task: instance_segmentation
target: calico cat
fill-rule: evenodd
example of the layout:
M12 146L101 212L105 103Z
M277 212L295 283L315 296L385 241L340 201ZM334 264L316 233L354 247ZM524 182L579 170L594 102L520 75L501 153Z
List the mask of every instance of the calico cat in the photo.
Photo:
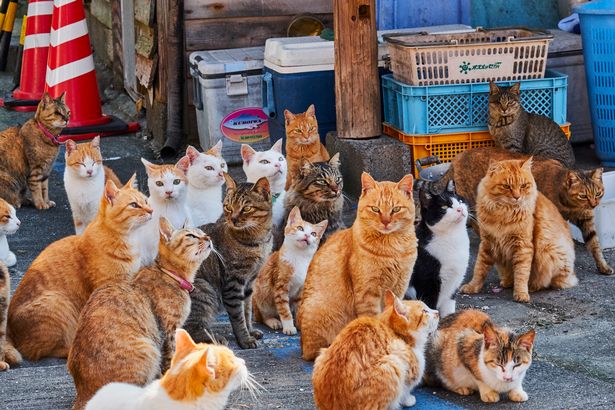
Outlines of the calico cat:
M613 269L604 258L595 227L593 210L596 208L604 194L604 185L602 181L603 168L599 168L592 170L578 170L565 168L559 161L534 158L532 162L532 172L536 182L538 190L543 194L556 206L563 217L578 227L581 231L587 248L593 256L600 273L608 275L613 274ZM455 180L458 193L468 200L472 208L476 201L476 191L479 183L486 173L491 160L528 159L529 155L513 153L498 148L477 148L457 154L444 178Z
M20 364L22 360L20 353L14 348L12 344L7 338L6 329L7 331L7 311L9 302L10 286L10 278L8 270L4 263L0 260L0 371L8 370L10 366L14 366Z
M269 258L258 275L254 287L253 308L255 321L262 323L273 329L283 329L283 334L292 335L297 333L293 320L292 312L296 311L296 306L300 298L308 267L318 247L320 240L326 229L328 221L324 220L317 224L311 224L302 220L299 208L295 207L290 212L285 231L285 240L280 250L273 253Z
M262 332L252 328L252 300L253 284L259 271L271 252L272 233L270 188L267 178L261 178L255 183L236 183L229 175L225 174L227 192L224 201L224 216L215 223L202 226L201 229L210 234L217 249L216 254L204 262L198 271L195 281L195 291L191 293L192 309L184 327L196 341L211 341L209 327L222 307L227 311L235 338L242 349L257 347L256 339L262 337ZM225 343L224 337L216 335L217 341Z
M228 172L226 161L222 158L221 153L223 144L221 140L205 153L200 153L193 146L188 146L185 157L180 160L181 165L184 169L188 165L188 176L187 205L191 215L191 219L194 226L199 226L210 223L216 222L222 214L222 186L225 182L223 173Z
M212 250L210 239L198 228L176 230L163 216L159 222L159 251L154 265L141 269L132 281L103 287L94 292L83 309L74 341L69 352L67 366L74 380L77 393L73 410L83 409L88 400L102 387L111 382L121 382L143 385L151 382L169 368L175 347L175 333L190 313L190 293L196 271Z
M152 210L147 203L147 198L133 187L135 175L119 190L112 181L107 181L97 216L86 228L82 235L63 238L49 245L34 261L20 282L9 304L8 333L18 349L28 360L37 360L43 357L66 357L75 333L80 312L93 291L104 285L118 283L129 280L139 267L139 258L136 244L138 228L151 219Z
M320 141L318 129L318 123L316 118L314 105L312 103L304 113L294 114L287 110L284 111L285 118L286 138L286 158L288 162L288 173L286 181L285 190L288 191L291 187L295 178L299 177L302 164L302 160L306 159L311 163L328 161L330 157L327 151Z
M0 196L17 208L30 201L25 197L28 189L33 203L37 209L47 209L55 206L54 202L48 199L48 178L58 153L60 143L58 139L59 134L66 126L70 116L70 110L65 104L64 93L58 99L53 99L45 92L40 102L33 118L29 120L20 127L13 127L0 132Z
M329 345L340 331L353 319L364 316L374 316L382 312L381 302L385 290L390 289L400 298L408 287L410 278L417 256L417 240L414 227L415 211L412 195L413 177L407 174L398 182L377 182L368 174L364 172L361 177L362 193L358 203L357 217L352 227L333 234L315 255L309 267L298 311L298 326L301 330L302 357L306 360L314 360L320 349Z
M553 204L542 194L537 191L536 184L531 172L532 158L525 160L512 160L493 162L478 187L477 217L480 228L481 240L472 280L461 288L462 293L477 293L481 290L489 270L495 265L500 276L500 285L505 288L513 288L513 299L518 302L529 302L530 298L528 291L532 292L547 288L569 288L575 286L578 282L574 272L574 247L568 226Z
M479 310L468 309L456 313L441 321L438 329L427 348L427 368L425 378L426 384L433 385L440 384L447 389L461 395L472 395L477 389L483 402L499 402L501 393L507 393L509 399L516 402L525 402L529 398L522 385L526 374L532 362L532 350L536 331L532 329L522 334L514 333L507 329L495 326L488 315Z
M175 227L192 226L191 215L187 205L187 188L188 184L186 163L181 161L174 165L155 165L141 157L142 162L145 166L148 176L149 202L153 210L152 218L140 232L140 250L141 266L148 266L154 262L158 251L159 231L159 219L164 216Z
M64 184L73 216L76 234L80 235L88 224L95 218L103 193L106 180L112 180L117 186L121 186L121 182L110 168L102 165L103 160L100 148L100 137L96 136L91 142L78 145L70 139L65 141L65 154L66 168L64 174Z
M243 169L247 178L247 182L253 183L262 177L267 177L269 181L270 185L272 200L272 218L273 225L278 226L283 222L284 213L285 189L287 170L287 164L282 151L282 140L278 140L268 151L257 152L247 144L241 145L241 153L243 161Z
M438 195L430 192L429 186L422 187L419 192L422 218L416 229L416 234L418 238L418 255L406 297L423 301L432 309L437 309L443 318L455 312L455 295L464 278L469 263L470 249L469 237L466 226L468 214L467 207L462 198L455 194L454 182L450 181L445 191Z
M231 393L244 385L253 393L255 385L243 359L236 357L230 348L218 345L196 344L184 329L178 329L175 335L176 347L171 366L161 379L143 387L125 383L110 383L97 392L84 408L88 410L183 410L187 409L202 410L223 410Z
M421 381L425 367L425 346L429 335L436 330L439 317L438 312L430 309L421 301L400 301L390 290L385 295L385 310L376 317L360 317L349 323L334 340L329 348L324 349L315 361L313 374L314 396L317 408L321 410L358 409L387 410L416 405L416 399L411 392Z
M14 253L10 251L7 236L15 233L20 228L21 221L17 218L15 208L3 199L0 197L0 262L9 267L15 266L17 259Z
M488 129L495 141L496 145L509 151L523 153L540 156L547 159L554 159L559 161L567 167L572 168L575 163L575 159L572 147L559 125L546 116L529 113L521 107L520 90L520 82L508 87L500 87L490 81Z
M279 249L284 240L282 227L286 225L289 213L295 206L299 208L303 219L309 223L316 224L323 220L328 220L327 229L321 240L321 244L325 242L330 235L336 231L345 228L342 218L344 200L343 195L343 181L340 169L339 153L337 153L327 162L313 163L304 159L299 174L296 179L295 183L287 193L285 203L285 214L283 220L284 225L280 225L275 231L274 250Z

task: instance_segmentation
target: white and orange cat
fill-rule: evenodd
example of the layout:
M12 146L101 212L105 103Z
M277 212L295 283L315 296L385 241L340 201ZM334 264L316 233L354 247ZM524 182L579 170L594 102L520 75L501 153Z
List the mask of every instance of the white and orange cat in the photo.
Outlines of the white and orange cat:
M298 206L291 210L285 230L285 240L280 250L273 253L269 258L258 275L254 286L253 311L255 321L262 323L275 330L282 328L285 335L293 335L298 333L293 321L292 311L296 311L296 306L300 299L308 268L328 223L327 219L316 224L312 224L302 220Z
M190 212L187 205L188 169L185 162L181 161L174 165L156 165L142 158L141 160L145 166L148 177L149 203L153 210L152 218L140 232L140 236L141 266L148 266L153 263L158 253L159 231L159 223L160 217L165 217L174 227L188 227L193 226Z
M225 409L230 393L244 386L254 393L256 385L246 367L243 359L236 357L230 349L220 345L200 343L196 344L185 330L177 329L175 338L176 350L170 368L162 378L144 387L123 383L110 383L99 390L86 406L86 410L219 410Z
M88 143L77 144L70 139L65 142L65 156L66 166L64 174L64 185L72 212L76 235L82 234L85 228L97 215L104 189L106 180L112 180L117 187L122 185L117 177L111 169L103 165L103 160L100 148L100 137L98 136Z
M182 167L188 167L187 177L188 175L187 204L191 214L192 223L196 226L201 226L205 224L216 222L222 214L223 210L222 201L222 187L225 183L224 174L228 169L226 162L222 157L221 153L223 146L222 139L205 153L201 153L195 148L189 145L186 151L186 156L181 159Z
M272 203L272 223L277 226L283 223L284 215L285 186L287 175L287 163L282 151L282 139L280 139L268 151L256 151L246 143L241 146L241 153L243 161L243 169L247 178L246 182L254 183L265 176L269 181L271 191Z
M15 265L17 260L14 253L10 251L8 243L7 236L15 233L19 229L21 222L17 217L15 208L4 199L0 198L0 262L3 262L7 267L11 267Z

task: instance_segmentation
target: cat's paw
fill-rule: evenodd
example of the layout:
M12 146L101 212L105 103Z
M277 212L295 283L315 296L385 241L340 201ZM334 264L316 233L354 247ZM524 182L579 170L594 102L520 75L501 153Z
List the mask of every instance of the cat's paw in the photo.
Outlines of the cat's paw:
M452 391L460 395L467 396L472 395L474 392L474 390L470 388L466 387L460 387Z
M56 203L54 201L48 200L47 202L48 208L52 208L56 206Z
M475 285L470 282L470 283L464 285L460 288L460 292L466 294L475 294L480 292L481 288L480 286Z
M405 396L401 402L402 407L411 407L415 405L416 403L416 397L413 395L409 393L408 393L406 397Z
M263 332L257 329L251 329L249 333L256 339L262 339L263 335Z
M10 366L7 362L0 360L0 371L4 371L9 370Z
M255 349L258 347L256 339L254 337L250 337L243 340L238 340L238 342L239 346L243 349Z
M508 396L511 401L520 402L524 402L528 400L528 395L524 390L520 389L516 389L508 392Z
M527 303L530 302L530 298L529 293L525 292L515 292L513 295L513 300L517 302L523 303Z
M611 275L614 273L614 269L612 267L605 263L604 265L598 266L599 270L600 273L604 275Z
M508 279L501 279L500 282L500 286L505 289L512 288L514 284L512 280L507 278Z
M17 260L16 255L12 252L9 251L6 260L3 262L5 263L7 267L11 267L15 265Z
M295 335L297 334L297 330L295 326L290 326L288 327L284 327L283 329L283 333L286 335Z
M45 202L35 202L34 205L36 209L41 210L45 210L50 208L50 206Z
M276 318L269 318L264 321L265 325L274 330L278 330L282 328L282 324L281 321Z
M497 391L491 390L487 390L485 391L481 391L480 393L480 397L483 402L494 403L499 401L500 399L500 395Z

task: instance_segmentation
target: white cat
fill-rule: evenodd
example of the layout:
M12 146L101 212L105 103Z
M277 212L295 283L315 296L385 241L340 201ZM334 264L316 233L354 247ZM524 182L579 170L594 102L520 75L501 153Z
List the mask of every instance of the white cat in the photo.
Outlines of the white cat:
M188 170L181 161L174 165L155 165L142 158L141 160L145 166L148 177L149 203L153 210L152 219L139 231L139 245L141 252L141 266L148 266L154 261L158 253L159 233L159 220L162 215L175 227L189 227L193 225L187 205L187 191L188 183L187 174Z
M85 410L221 410L225 408L230 394L235 390L244 386L254 393L257 385L253 380L246 367L243 359L237 358L228 347L217 345L195 344L185 330L179 328L176 332L176 350L170 368L162 378L144 387L123 383L111 383L101 388L87 404Z
M284 209L285 187L287 171L287 163L285 158L282 154L282 138L272 146L270 150L258 152L248 145L244 144L241 147L241 153L243 161L243 169L247 178L247 182L255 183L260 178L265 177L269 180L273 203L272 210L272 223L279 226L282 222L284 217Z
M189 163L188 174L188 184L187 202L191 215L194 226L201 226L205 224L216 222L222 214L223 210L222 199L222 187L225 182L224 173L228 172L226 161L222 158L221 153L223 145L222 139L210 149L204 153L199 153L197 149L189 145L185 156L179 161L184 164Z
M15 208L3 199L0 197L0 259L7 267L11 267L15 265L17 260L15 254L10 251L6 235L13 235L19 228L21 223L17 217Z

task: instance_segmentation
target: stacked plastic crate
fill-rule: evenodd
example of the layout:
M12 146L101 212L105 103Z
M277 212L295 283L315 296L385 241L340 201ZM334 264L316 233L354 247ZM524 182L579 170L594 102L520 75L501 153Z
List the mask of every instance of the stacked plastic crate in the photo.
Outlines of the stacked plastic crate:
M452 34L391 34L383 37L389 43L390 63L393 74L383 76L382 81L384 109L384 133L412 146L413 162L428 156L436 156L443 162L450 162L458 153L471 148L495 145L487 127L488 113L489 80L493 80L499 85L508 86L520 81L521 99L523 107L530 112L547 116L559 124L569 137L569 125L566 121L567 75L545 69L549 43L553 36L546 32L517 28L507 28Z

